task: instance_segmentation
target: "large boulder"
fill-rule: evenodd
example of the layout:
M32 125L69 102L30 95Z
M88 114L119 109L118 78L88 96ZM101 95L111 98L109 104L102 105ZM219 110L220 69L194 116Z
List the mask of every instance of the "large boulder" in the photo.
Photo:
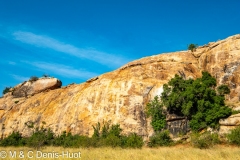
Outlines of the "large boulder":
M219 122L220 124L220 128L219 133L222 134L229 133L229 131L239 126L240 124L240 113L237 114L233 115L232 115L229 117L225 119L221 119Z
M175 114L167 114L166 118L167 124L167 128L172 136L174 137L178 137L177 136L185 134L190 131L189 120L188 121L187 117L181 116L179 116Z
M46 77L44 78L35 78L31 80L25 82L18 85L11 90L14 97L26 97L30 95L32 95L48 90L56 89L61 87L62 83L61 81L56 78L50 78Z

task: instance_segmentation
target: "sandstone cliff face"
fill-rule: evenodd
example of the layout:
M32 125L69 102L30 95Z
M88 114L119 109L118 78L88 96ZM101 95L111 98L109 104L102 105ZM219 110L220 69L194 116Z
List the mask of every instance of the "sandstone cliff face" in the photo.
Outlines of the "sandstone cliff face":
M239 101L240 91L240 78L238 73L240 68L240 34L215 43L211 43L207 45L198 48L196 52L184 51L157 55L144 58L131 62L116 70L91 79L84 83L76 85L76 84L46 92L42 92L31 96L27 98L16 98L10 95L0 99L0 132L4 137L14 131L19 131L24 135L29 135L30 129L24 124L29 121L35 122L35 126L41 126L42 122L46 122L45 127L50 127L55 133L59 134L63 131L68 131L74 134L93 135L92 125L94 125L98 122L108 121L114 124L118 122L125 133L135 132L145 137L151 136L153 132L150 124L150 120L145 118L144 110L146 103L155 96L161 94L163 84L167 83L176 73L186 78L195 78L200 77L203 70L207 71L217 78L218 84L227 83L231 89L231 95L227 97L229 101Z
M199 69L208 71L212 75L217 79L219 85L220 84L226 84L230 87L231 91L231 95L227 99L234 102L238 102L240 97L240 77L239 73L240 69L240 35L236 35L223 40L219 41L215 43L209 43L209 44L198 49L198 50L201 54L200 53L198 59L199 65ZM196 53L195 56L197 57Z

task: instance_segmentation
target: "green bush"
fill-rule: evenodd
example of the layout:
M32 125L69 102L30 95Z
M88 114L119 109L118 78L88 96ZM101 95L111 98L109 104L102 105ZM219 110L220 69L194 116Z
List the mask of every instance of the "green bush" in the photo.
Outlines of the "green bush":
M92 136L92 138L100 138L101 134L100 131L101 127L99 122L95 125L97 126L92 126L94 130L94 132ZM105 131L104 130L104 132L105 132Z
M210 127L215 129L219 129L219 120L227 117L232 114L232 109L225 105L224 100L224 95L229 93L229 89L227 85L222 85L216 88L216 79L211 76L208 72L202 72L202 77L195 80L191 79L185 80L184 76L175 75L168 83L163 85L163 91L160 98L156 96L153 100L148 103L146 107L146 114L148 117L151 116L151 124L155 132L158 132L165 128L166 124L166 120L165 113L173 114L187 118L189 121L190 128L194 131L200 131L205 128ZM162 108L166 106L166 111ZM219 93L217 95L216 89Z
M219 135L215 133L205 132L202 134L195 132L197 133L192 133L191 138L191 142L192 146L197 147L195 148L205 149L209 148L215 145L216 144L220 143L220 141L218 136Z
M231 116L232 115L234 115L240 113L240 110L232 110Z
M137 135L138 134L133 133L127 136L121 135L122 129L121 129L119 124L111 125L110 127L109 123L103 123L103 127L101 129L100 123L97 123L96 126L93 126L94 130L94 133L91 139L91 142L94 148L95 147L107 146L114 147L120 147L127 148L125 147L134 148L141 148L143 145L143 141L142 137Z
M163 105L161 104L158 96L155 96L153 100L148 103L146 109L146 113L147 117L151 116L151 124L155 132L157 131L161 131L164 127L165 129L166 123L166 117L163 113Z
M83 148L88 147L92 147L90 146L94 147L95 146L93 142L93 139L90 138L86 136L77 135L73 135L70 133L66 133L66 131L65 131L60 135L55 137L53 143L54 146L60 146L66 148L72 148L85 147Z
M113 134L108 135L106 138L100 140L100 142L101 146L105 146L116 147L120 147L121 145L121 141L120 137L117 136Z
M24 123L28 128L33 129L34 127L34 122L30 121Z
M19 132L14 132L7 137L0 141L0 146L24 146L25 144L25 140L21 135Z
M61 135L55 137L53 143L54 146L71 147L101 147L105 146L114 147L120 147L127 148L125 147L134 148L141 148L143 145L143 141L142 137L137 135L138 134L130 134L129 136L125 136L121 135L121 133L122 129L121 129L119 124L113 125L110 126L109 123L103 123L103 124L102 128L99 122L92 128L94 129L94 133L91 138L87 137L88 136L73 135L70 133L63 132Z
M46 78L51 76L47 74L44 74L41 76Z
M93 147L99 147L99 143L97 139L93 138L90 138L86 136L80 136L83 138L80 138L79 142L78 140L79 146L86 148Z
M188 50L191 50L192 52L195 51L198 45L196 44L192 44L188 45Z
M36 128L32 135L31 136L27 138L26 142L27 146L35 148L38 148L36 149L43 147L43 146L47 146L52 145L54 138L54 134L50 129L40 128L42 129Z
M122 138L121 137L122 143L122 147L133 148L141 148L143 145L144 144L143 139L140 135L139 137L136 133L133 133L129 134L129 135Z
M231 130L229 134L227 134L227 140L228 138L229 143L234 144L240 146L240 126L238 126L238 127L232 130Z
M105 123L101 129L100 123L97 123L96 126L93 126L94 130L94 133L91 138L86 136L76 135L72 135L71 133L63 132L61 135L55 136L53 132L49 129L45 129L44 127L38 128L33 127L35 122L29 121L24 124L29 128L34 130L30 137L24 138L18 132L14 132L10 135L4 139L0 141L0 146L26 146L38 149L44 146L48 146L52 145L55 146L59 146L67 148L90 147L101 147L105 146L116 147L120 147L127 148L125 147L134 148L141 148L143 145L143 141L142 137L134 133L127 136L121 135L121 129L119 124L109 126L109 123ZM45 124L45 122L42 123Z
M70 133L66 133L66 131L65 131L60 135L55 137L53 143L54 146L70 147L71 147L76 143L72 143L77 140L75 140L76 138Z
M109 135L115 135L116 137L120 137L121 135L122 129L121 129L119 124L115 124L117 125L112 125L111 128L110 126Z
M151 137L150 138L149 143L148 141L148 146L150 147L165 146L169 146L173 144L173 142L169 134L169 131L165 130L166 131L159 132L154 135Z
M122 129L121 129L119 124L113 125L110 127L111 126L107 123L106 122L102 128L101 137L100 143L102 143L101 145L114 147L121 146L121 133Z
M167 83L169 84L164 84L163 88L164 90L161 97L161 104L167 108L167 113L173 113L178 115L183 116L190 120L190 128L195 131L199 131L205 128L209 127L218 129L219 125L219 121L221 118L225 118L231 115L232 111L231 108L227 107L224 102L224 94L228 92L227 86L220 87L218 95L215 90L216 86L216 79L211 76L208 72L202 72L202 77L195 80L190 79L186 80L178 75L174 75L176 76Z
M9 92L12 87L5 87L5 88L2 93L5 94Z
M31 76L29 80L31 82L37 81L39 78L36 76Z
M230 93L230 90L228 86L226 85L220 85L217 89L219 95L225 96L223 95L228 94Z

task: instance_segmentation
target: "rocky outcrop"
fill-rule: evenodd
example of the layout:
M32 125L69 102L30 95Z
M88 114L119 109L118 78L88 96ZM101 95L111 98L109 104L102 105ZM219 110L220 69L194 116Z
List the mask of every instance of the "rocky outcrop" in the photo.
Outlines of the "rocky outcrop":
M166 118L167 124L167 128L172 135L173 137L177 137L177 136L185 134L190 131L189 121L186 117L180 116L178 116L174 114L167 114Z
M48 90L56 89L61 87L62 83L61 81L56 78L50 78L46 77L44 78L37 79L39 78L37 78L33 80L25 81L25 82L18 85L12 89L11 89L13 97L26 97L30 95L32 95Z
M219 121L220 125L231 126L236 126L240 125L240 114L237 114L233 115L225 119L222 119Z
M239 75L240 69L240 35L235 35L223 40L213 43L208 43L210 44L204 46L197 49L196 53L192 53L197 57L198 57L199 67L200 70L204 70L209 72L213 76L217 79L218 84L226 84L230 87L231 91L230 95L226 98L230 101L234 102L238 102L240 97L240 73Z
M116 70L91 79L84 83L71 85L46 92L33 92L29 90L28 94L33 95L26 98L16 98L16 96L7 96L0 99L0 132L4 137L15 130L20 132L24 135L29 135L30 129L24 124L27 122L34 122L35 126L41 126L44 121L46 127L50 127L55 133L59 134L63 131L71 132L74 134L93 135L93 130L92 126L98 122L102 123L107 121L114 124L119 123L124 133L134 132L145 137L150 137L153 133L149 118L148 120L144 114L146 103L157 95L161 94L163 90L162 86L177 74L185 78L196 78L201 76L201 71L207 71L217 78L218 84L228 84L231 89L231 95L227 97L229 101L234 102L239 101L240 87L239 82L240 80L238 72L239 71L240 47L240 35L236 35L223 40L200 47L195 52L185 51L163 54L147 57L131 62ZM177 127L186 124L185 121L180 124L173 124Z
M219 122L221 126L220 127L219 133L222 134L227 133L231 130L235 128L240 125L240 113L238 114L232 115L229 117L225 119L221 119Z

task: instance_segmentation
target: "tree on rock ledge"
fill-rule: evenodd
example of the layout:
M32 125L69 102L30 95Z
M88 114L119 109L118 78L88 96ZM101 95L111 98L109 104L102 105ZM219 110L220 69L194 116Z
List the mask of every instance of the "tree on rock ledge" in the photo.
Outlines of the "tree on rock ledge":
M221 118L225 118L231 115L232 111L231 108L227 107L224 102L224 94L229 93L229 89L226 85L222 86L222 85L216 88L216 79L211 76L208 72L202 72L202 77L195 80L191 79L185 80L181 77L177 75L168 82L168 84L164 84L163 88L164 90L161 96L161 100L159 105L162 109L162 106L166 107L167 113L175 114L181 116L185 116L190 122L190 128L195 131L199 131L207 127L215 128L215 129L219 127L219 121ZM153 118L152 120L157 121ZM218 94L216 91L217 88Z
M196 44L192 44L188 45L188 50L191 50L192 52L195 51L198 45Z

